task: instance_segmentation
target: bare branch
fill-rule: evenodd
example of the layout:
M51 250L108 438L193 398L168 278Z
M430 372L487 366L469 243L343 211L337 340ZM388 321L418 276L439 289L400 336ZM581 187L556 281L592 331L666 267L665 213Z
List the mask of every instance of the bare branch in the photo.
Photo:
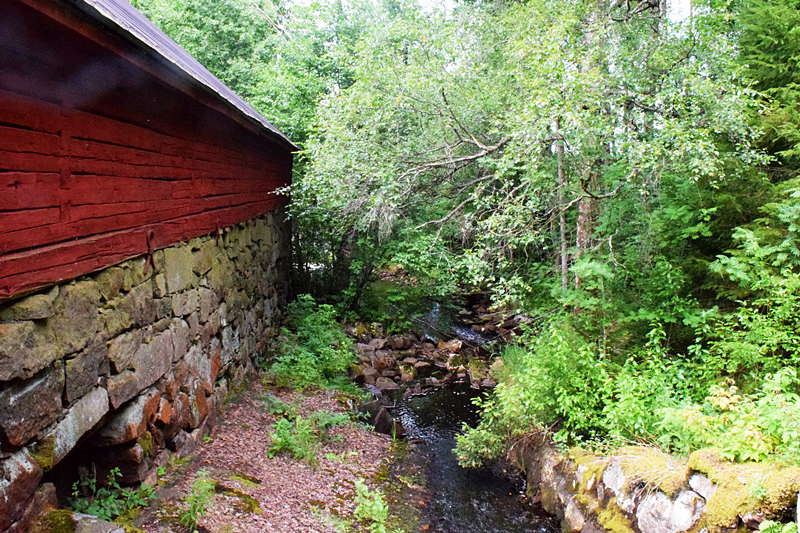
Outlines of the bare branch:
M425 227L429 225L438 224L443 224L450 220L454 216L465 206L474 199L470 196L453 209L449 214L442 218L438 220L432 221L428 221L415 227L415 231Z

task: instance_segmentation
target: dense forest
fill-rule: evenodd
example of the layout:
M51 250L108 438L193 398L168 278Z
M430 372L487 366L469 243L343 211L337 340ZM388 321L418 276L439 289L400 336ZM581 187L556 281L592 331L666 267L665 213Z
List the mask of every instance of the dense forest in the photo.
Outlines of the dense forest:
M543 427L559 442L586 446L640 440L679 454L710 445L732 460L797 461L800 456L800 234L800 0L701 0L674 6L662 0L461 0L445 7L405 0L314 0L296 3L265 0L136 0L133 4L300 146L291 190L294 231L295 291L331 303L342 318L384 322L388 327L407 328L403 303L420 294L445 300L479 290L491 295L493 305L526 316L526 333L503 348L504 369L494 394L483 403L483 422L458 440L462 464L474 465L503 454L512 438ZM392 314L369 305L370 280L385 270L407 274L389 298L397 307Z

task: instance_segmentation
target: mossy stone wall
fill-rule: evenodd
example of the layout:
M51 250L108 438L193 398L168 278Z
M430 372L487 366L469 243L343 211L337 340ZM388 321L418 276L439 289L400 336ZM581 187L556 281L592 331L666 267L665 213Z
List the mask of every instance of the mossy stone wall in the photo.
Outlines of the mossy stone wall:
M542 435L535 435L521 442L515 449L517 463L526 473L530 497L540 501L545 510L561 519L564 533L598 533L605 530L617 533L732 533L736 531L756 531L763 520L794 521L800 487L800 468L757 463L739 464L722 461L715 450L699 450L688 459L677 459L652 448L634 446L620 449L603 457L576 448L567 453L559 451Z
M288 291L288 269L290 262L290 233L284 213L276 210L259 218L141 257L0 305L0 531L18 530L33 505L39 505L37 488L43 480L58 483L58 469L87 470L103 480L112 467L121 467L123 484L144 481L163 460L165 450L184 456L209 432L228 392L239 387L261 358L267 358L271 339L277 328Z

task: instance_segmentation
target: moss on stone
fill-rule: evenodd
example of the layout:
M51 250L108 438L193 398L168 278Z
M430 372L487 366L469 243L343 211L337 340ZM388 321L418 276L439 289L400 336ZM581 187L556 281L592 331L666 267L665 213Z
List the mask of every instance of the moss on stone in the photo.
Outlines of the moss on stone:
M693 470L705 474L709 479L713 478L715 470L718 466L720 462L720 455L718 450L712 449L704 449L693 452L690 456L689 461L689 467Z
M123 527L127 533L145 533L144 531L136 527L134 523L136 518L143 512L143 508L135 508L133 509L128 509L122 512L113 522Z
M631 522L618 505L612 501L609 503L608 507L600 512L597 516L598 522L608 531L615 533L633 533L633 528Z
M261 486L261 481L254 477L244 474L236 473L232 473L228 476L231 480L240 482L245 486L252 487L256 487Z
M675 497L680 491L688 486L688 479L690 472L690 466L686 460L676 459L665 453L654 448L638 446L632 446L619 449L616 454L620 457L623 470L626 475L641 480L650 489L656 489L661 491L671 498Z
M570 451L570 456L577 466L576 470L580 476L579 482L581 491L586 491L593 490L598 482L602 479L602 475L609 464L609 460L586 451L579 448L576 448Z
M55 454L55 440L53 436L49 435L32 446L29 450L31 457L38 463L42 470L46 472L54 466Z
M72 511L61 509L57 509L39 517L31 529L31 533L73 533L77 530L72 517Z
M488 370L486 362L476 357L471 357L468 362L468 367L473 378L474 379L481 379L485 378Z
M153 450L154 446L153 436L150 431L146 431L137 441L143 451L144 455L149 456Z
M701 524L712 533L736 526L739 517L751 511L763 513L766 518L773 519L781 516L787 508L793 507L797 501L797 495L800 488L800 467L783 467L770 463L731 463L720 459L718 451L710 449L696 451L690 456L689 464L691 468L704 474L716 484L716 491L707 503L707 511Z
M448 366L452 368L457 368L463 366L467 363L461 355L455 354L449 358L448 362Z

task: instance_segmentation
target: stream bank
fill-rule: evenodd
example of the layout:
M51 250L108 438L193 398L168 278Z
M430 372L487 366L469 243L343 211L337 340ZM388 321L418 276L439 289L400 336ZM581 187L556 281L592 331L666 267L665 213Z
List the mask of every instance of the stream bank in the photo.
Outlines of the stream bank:
M715 450L698 450L687 459L672 457L654 448L641 446L630 446L602 456L578 449L560 451L543 435L535 434L519 441L512 451L516 463L526 474L529 495L561 520L562 531L574 533L598 533L605 530L621 533L672 533L687 532L724 533L756 531L765 520L789 522L797 519L800 484L800 467L757 463L733 463L722 460Z
M568 450L559 449L541 434L532 434L515 442L509 456L525 475L528 497L561 522L561 531L573 533L598 533L606 529L618 533L725 533L755 531L767 520L783 523L795 521L800 513L800 470L797 466L753 463L733 463L723 460L715 450L699 450L683 460L646 446L630 446L600 455L578 449ZM515 335L522 317L489 316L484 308L459 312L453 328L450 323L440 324L441 307L434 304L423 322L423 331L408 353L397 351L406 347L406 337L382 339L363 331L357 332L364 380L385 392L394 390L393 369L386 365L387 356L396 356L401 383L401 399L394 412L413 440L416 421L409 422L406 401L440 394L456 383L470 384L468 390L477 395L494 387L491 368L500 364L474 337L464 341L458 338L464 331L481 334L489 330L505 342ZM450 514L459 517L468 516L467 524L477 521L459 502L448 501L447 490L436 487L435 491L445 495L431 507L458 509ZM440 372L427 377L408 373L403 366L421 360L425 368ZM445 519L436 524L443 531L472 531L464 523L450 527ZM428 448L435 457L439 452L425 434L416 449ZM408 486L401 468L394 478ZM474 531L495 531L491 525L484 524ZM457 477L464 471L456 467L448 476ZM435 334L450 335L452 340L437 340ZM450 467L442 464L438 469L447 473ZM459 400L449 397L448 401L457 406ZM419 427L428 427L424 420ZM501 528L496 531L517 531Z

